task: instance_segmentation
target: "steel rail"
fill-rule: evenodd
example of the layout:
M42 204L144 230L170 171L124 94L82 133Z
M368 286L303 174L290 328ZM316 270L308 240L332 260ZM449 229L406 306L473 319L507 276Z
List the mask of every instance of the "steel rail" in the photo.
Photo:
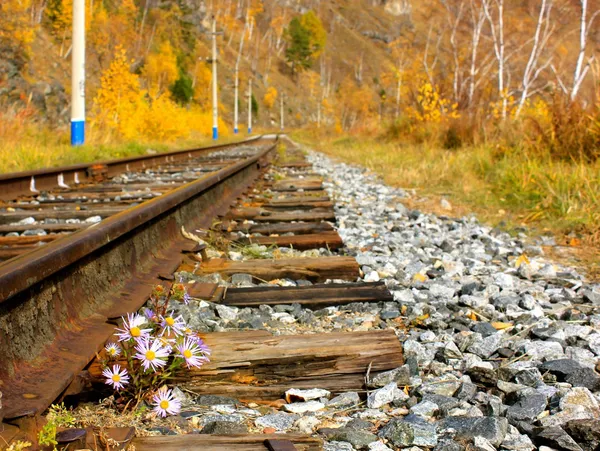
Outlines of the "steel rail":
M56 189L59 185L59 176L68 184L93 180L93 175L90 169L94 167L106 167L109 177L131 170L142 169L162 163L185 160L192 154L229 148L245 144L252 144L261 139L262 135L245 140L206 147L172 151L160 153L87 163L78 164L59 167L25 171L14 173L0 174L0 201L12 200L19 196L32 194L31 187L33 179L35 187L38 191Z
M115 329L108 320L140 308L146 300L160 273L171 274L182 261L181 251L190 249L194 243L182 237L181 228L208 227L217 216L225 213L238 196L255 181L277 143L274 139L273 144L256 154L200 179L110 217L96 225L72 234L0 265L0 383L0 389L3 393L3 407L0 411L0 418L16 418L40 413L52 403L88 363Z

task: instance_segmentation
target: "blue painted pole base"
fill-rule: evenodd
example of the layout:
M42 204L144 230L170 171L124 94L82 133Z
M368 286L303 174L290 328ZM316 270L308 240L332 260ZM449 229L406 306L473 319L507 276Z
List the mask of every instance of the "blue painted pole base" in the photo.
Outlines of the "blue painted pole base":
M71 145L76 146L83 145L85 141L85 120L71 120Z
M217 140L218 138L218 127L213 127L213 140Z
M252 133L252 129L250 126L248 129L248 134L251 134Z
M237 134L239 130L238 129L237 127L234 127L234 134Z

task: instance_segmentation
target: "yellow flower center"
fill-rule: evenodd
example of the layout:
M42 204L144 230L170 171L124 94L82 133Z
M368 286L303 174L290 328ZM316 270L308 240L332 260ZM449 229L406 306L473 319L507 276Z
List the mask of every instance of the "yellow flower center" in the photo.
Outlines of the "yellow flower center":
M165 321L168 326L173 326L175 322L175 320L171 317L167 317L166 316Z
M183 353L183 356L187 359L191 358L193 354L192 353L189 349L185 349Z
M141 335L141 331L139 327L135 326L131 328L130 329L130 333L132 337L138 337Z
M164 410L166 410L169 406L169 402L166 400L162 400L160 403L160 408Z
M114 348L109 348L108 353L112 356L114 356L116 353L116 349Z
M146 359L150 361L154 360L156 358L156 354L154 351L150 350L147 350L145 354Z
M118 374L113 374L111 378L114 382L120 382L121 378L122 377Z

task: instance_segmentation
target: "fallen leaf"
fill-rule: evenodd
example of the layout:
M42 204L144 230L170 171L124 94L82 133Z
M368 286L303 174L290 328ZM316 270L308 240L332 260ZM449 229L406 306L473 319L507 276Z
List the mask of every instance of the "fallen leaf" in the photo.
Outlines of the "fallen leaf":
M515 267L518 268L523 264L529 264L530 262L526 254L521 254L515 261Z
M491 322L490 324L497 330L502 330L507 329L513 326L513 324L509 322Z

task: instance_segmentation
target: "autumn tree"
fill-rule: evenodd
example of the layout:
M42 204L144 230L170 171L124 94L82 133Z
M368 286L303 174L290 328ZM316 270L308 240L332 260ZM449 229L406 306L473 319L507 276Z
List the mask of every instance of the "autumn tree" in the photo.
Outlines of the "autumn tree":
M143 74L146 79L149 91L152 97L158 97L168 89L179 77L179 72L177 64L177 58L169 41L165 41L159 46L158 51L150 53L144 67Z
M11 49L15 56L24 60L28 58L31 50L31 44L35 36L35 31L36 27L31 24L30 15L31 0L2 0L0 3L0 45L3 50Z
M321 54L325 46L326 40L326 32L323 27L321 22L314 12L309 11L302 16L293 18L284 33L284 36L287 42L287 48L285 53L287 61L291 64L293 73L307 69L311 67L317 57Z
M267 110L270 110L274 105L278 95L277 89L272 86L267 89L267 90L263 98L263 102Z
M107 70L103 72L100 86L94 99L93 116L93 123L99 126L114 130L126 138L133 138L140 130L136 120L143 116L142 112L144 108L143 93L141 89L139 77L130 71L131 62L128 58L125 49L118 47L115 56Z

